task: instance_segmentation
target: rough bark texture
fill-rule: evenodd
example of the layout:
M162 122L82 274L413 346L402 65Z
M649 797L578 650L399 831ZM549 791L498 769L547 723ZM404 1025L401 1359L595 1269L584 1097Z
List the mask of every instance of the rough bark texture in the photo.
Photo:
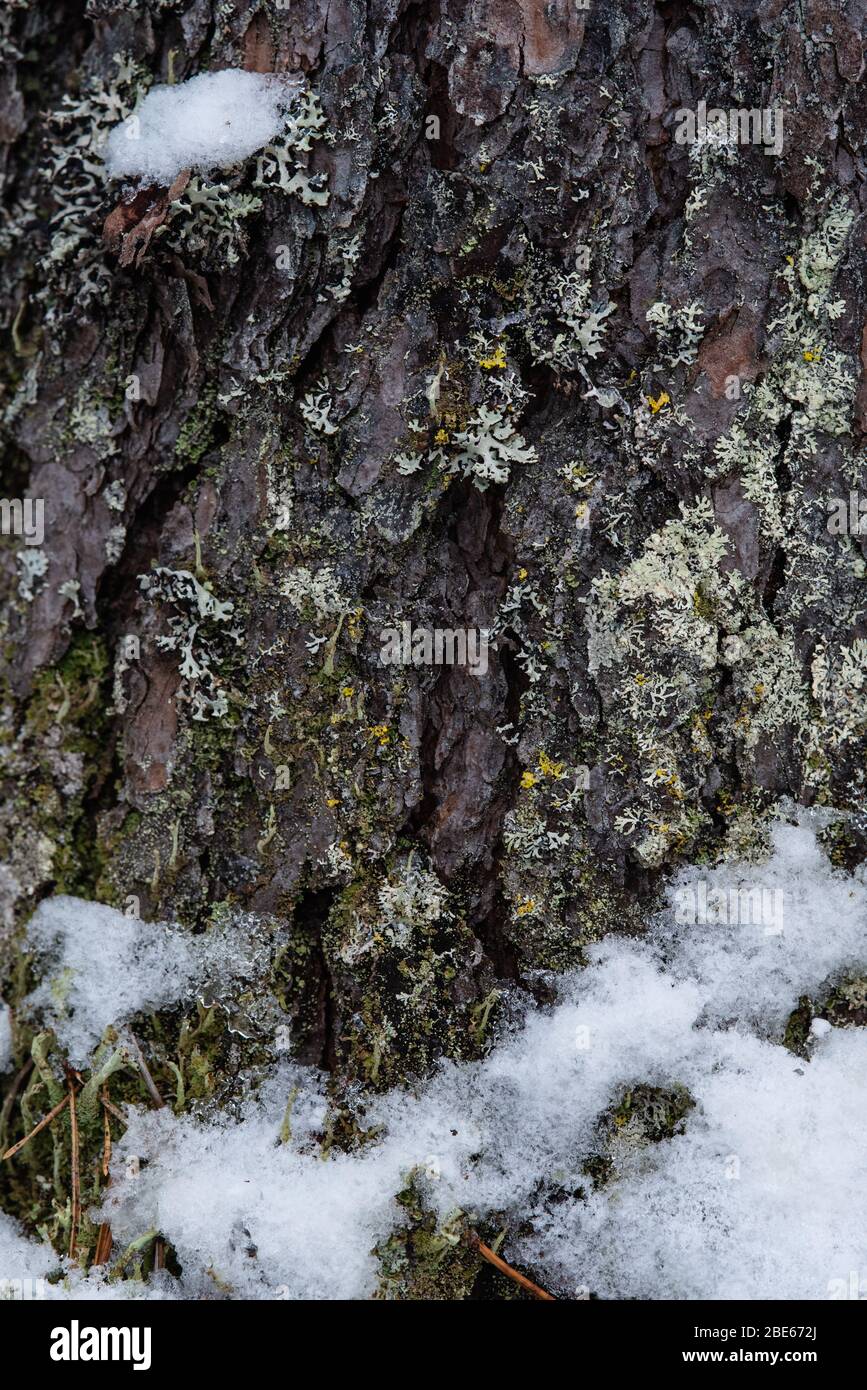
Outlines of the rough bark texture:
M864 855L865 537L828 531L828 502L862 486L867 406L864 246L864 0L710 0L707 4L554 0L273 2L269 0L10 1L0 18L0 126L4 495L46 499L45 572L23 571L17 540L2 540L5 798L0 823L4 997L14 1004L28 987L19 932L41 897L64 891L201 929L222 912L254 913L276 942L269 985L299 1057L331 1072L337 1135L352 1141L352 1087L401 1085L442 1057L478 1056L520 985L544 999L549 971L581 964L583 947L608 931L638 930L665 877L679 862L761 852L768 812L783 796L853 812L831 847L850 867ZM309 149L142 197L106 180L93 142L129 113L148 84L229 66L303 73L326 118ZM275 1020L255 987L226 1003L209 1038L183 1052L187 1101L226 1104L269 1057ZM492 629L490 670L382 665L380 632L403 623ZM778 158L756 143L696 148L674 140L676 111L782 107L785 139ZM44 1134L27 1165L0 1176L5 1207L64 1240L61 1203L34 1180L53 1160ZM152 1072L169 1092L183 1016L140 1027ZM518 457L486 488L474 467L495 430ZM181 573L192 576L232 613L201 618ZM383 931L382 892L403 893L405 933ZM15 1058L23 1066L33 1036L22 1019ZM26 1129L13 1104L5 1118L11 1142Z

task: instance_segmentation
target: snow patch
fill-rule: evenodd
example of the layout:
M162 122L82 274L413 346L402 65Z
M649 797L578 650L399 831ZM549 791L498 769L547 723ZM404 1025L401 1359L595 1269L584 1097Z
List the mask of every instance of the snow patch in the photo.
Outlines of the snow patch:
M0 1301L102 1301L159 1300L172 1299L178 1296L178 1283L166 1274L157 1274L147 1284L134 1280L110 1283L107 1269L97 1269L85 1274L64 1257L59 1257L48 1243L41 1243L25 1236L16 1222L0 1211Z
M414 1095L398 1092L371 1101L364 1123L382 1129L355 1153L320 1152L326 1101L323 1080L311 1068L279 1068L235 1120L136 1112L116 1152L112 1183L102 1213L121 1242L156 1227L176 1247L185 1275L200 1291L210 1280L244 1298L366 1298L376 1290L378 1265L372 1250L401 1220L395 1196L413 1169L440 1218L462 1209L473 1223L488 1214L531 1233L506 1240L504 1253L565 1297L678 1298L821 1299L852 1270L867 1269L867 1031L818 1028L811 1037L811 1061L802 1060L781 1045L783 1024L803 992L820 992L844 972L867 969L867 890L862 872L852 877L833 870L808 827L779 827L766 866L730 865L682 874L672 892L709 882L727 894L759 879L785 892L783 931L771 937L759 921L678 922L673 909L663 914L643 940L610 938L593 948L589 967L560 980L560 1001L548 1011L533 1010L477 1064L446 1065ZM626 1126L613 1140L599 1119L638 1085L686 1087L695 1103L676 1136L652 1144ZM609 1142L615 1176L596 1189L584 1165Z
M15 1222L0 1210L0 1302L15 1296L15 1284L44 1280L45 1276L57 1267L59 1259L49 1244L37 1242L26 1237Z
M668 895L670 911L655 924L651 936L679 978L699 981L705 998L705 1019L720 1023L736 1022L767 1031L781 1028L801 993L816 993L831 974L864 963L867 894L863 867L854 878L833 872L811 828L806 824L778 824L772 831L773 856L763 865L728 863L707 871L691 867L672 883Z
M111 178L138 176L154 184L169 185L185 168L202 171L233 166L264 147L284 129L288 109L299 88L298 79L231 69L197 76L178 84L152 87L137 110L110 133L105 149L105 163Z
M147 923L113 908L68 896L57 896L41 903L27 927L28 944L37 954L46 977L25 1001L25 1008L51 1026L73 1065L83 1067L108 1026L124 1023L142 1010L155 1010L181 1001L196 984L221 1003L231 994L233 982L256 971L260 948L251 930L234 932L226 925L197 937L171 924Z

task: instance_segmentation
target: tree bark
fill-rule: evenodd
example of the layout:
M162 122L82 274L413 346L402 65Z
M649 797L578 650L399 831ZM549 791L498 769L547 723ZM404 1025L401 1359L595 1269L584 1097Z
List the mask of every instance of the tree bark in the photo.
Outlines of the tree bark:
M4 997L14 1005L27 986L21 930L41 897L62 891L200 930L221 913L263 924L278 943L267 984L299 1058L329 1071L338 1115L351 1089L407 1084L438 1060L478 1056L524 990L546 1000L553 972L581 965L587 945L609 932L639 930L671 871L684 862L761 853L771 811L783 798L852 812L827 838L850 869L865 854L864 536L828 529L834 503L865 487L864 1L709 0L707 4L552 0L259 2L204 0L11 0L0 19L4 70L0 93L4 497L45 499L44 545L2 540L5 796L0 824ZM326 122L283 172L303 175L291 194L256 161L142 196L105 176L98 144L151 85L226 67L302 75ZM271 1055L275 1015L236 999L188 1094L223 1106ZM489 666L382 664L384 630L488 630ZM782 150L766 138L681 142L682 116L706 108L782 113ZM182 1018L141 1036L161 1091ZM0 1175L10 1211L33 1212L36 1188ZM19 1066L31 1038L21 1022Z

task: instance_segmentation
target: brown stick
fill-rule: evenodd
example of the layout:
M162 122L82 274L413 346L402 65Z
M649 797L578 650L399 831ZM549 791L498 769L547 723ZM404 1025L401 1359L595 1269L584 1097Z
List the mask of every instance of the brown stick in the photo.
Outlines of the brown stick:
M72 1183L69 1252L70 1259L76 1259L78 1233L81 1213L80 1196L80 1166L79 1135L76 1108L76 1097L74 1081L70 1075L68 1079L71 1134L71 1175Z
M0 1161L12 1158L34 1137L43 1129L52 1122L55 1117L69 1104L69 1095L67 1095L42 1118L26 1137L22 1139L4 1153Z
M509 1265L491 1249L480 1240L472 1241L479 1254L502 1273L534 1295L537 1299L549 1301L557 1301L554 1296L541 1288L529 1279Z
M121 1111L109 1100L107 1096L102 1096L101 1102L107 1112L113 1116L122 1124L126 1126L128 1122Z
M109 1110L119 1114L108 1098L108 1086L104 1085L101 1095L101 1100L103 1107L103 1147L102 1170L103 1176L107 1178L110 1170L112 1143L109 1119ZM93 1266L105 1264L110 1257L113 1242L110 1224L104 1221L99 1228L97 1240L92 1261Z
M0 1111L0 1134L5 1134L5 1128L8 1122L16 1095L34 1067L34 1061L30 1056L15 1076Z
M104 1221L99 1228L98 1237L92 1262L93 1266L105 1264L110 1257L112 1246L112 1236L110 1224Z

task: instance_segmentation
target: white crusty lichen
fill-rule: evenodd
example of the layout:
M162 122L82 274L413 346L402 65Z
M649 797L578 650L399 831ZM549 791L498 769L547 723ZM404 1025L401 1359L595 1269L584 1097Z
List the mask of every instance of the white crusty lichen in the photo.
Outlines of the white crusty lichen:
M499 340L491 341L483 334L475 333L468 343L459 346L454 372L457 379L465 372L474 374L476 383L474 394L480 398L460 428L455 428L455 412L444 411L443 403L444 384L451 385L453 367L442 360L428 382L425 392L429 420L410 418L407 429L415 436L415 450L402 450L395 457L397 472L410 476L424 466L436 466L447 478L458 474L468 479L482 492L492 483L505 483L509 480L512 465L537 462L537 453L515 426L515 419L529 398L517 371L508 361L503 343Z
M326 206L329 200L324 174L311 175L301 157L309 154L312 148L311 141L322 139L325 132L326 120L317 95L306 87L297 96L288 114L285 128L280 137L264 147L258 158L254 186L265 188L278 188L287 194L298 196L305 205Z
M798 608L798 558L811 544L805 536L792 556L794 588L791 605L770 619L754 589L736 568L722 568L730 544L715 523L711 503L703 498L648 538L640 555L616 575L604 574L593 580L587 610L589 665L608 709L612 734L638 763L641 786L622 801L614 823L643 864L657 865L692 842L705 817L699 794L705 768L724 755L763 763L777 746L791 748L802 764L805 783L819 793L827 784L829 751L863 736L867 722L867 642L855 638L840 647L823 637L814 649L810 670L805 669L803 641L792 615L831 598L846 575L845 557L832 558L824 590L805 580ZM725 671L731 697L718 704L720 667Z
M19 569L18 593L28 603L33 601L37 587L41 587L39 581L43 580L48 568L48 558L46 552L40 547L25 546L16 556Z
M514 427L504 413L481 404L462 430L457 431L441 444L424 452L413 454L402 452L396 456L397 471L403 475L415 474L423 464L434 464L446 475L460 474L471 480L480 491L486 490L490 483L504 483L508 481L512 464L533 462L537 459L536 451ZM411 424L410 428L422 433L422 427Z
M701 818L687 797L685 753L693 769L709 760L710 750L690 738L702 697L702 686L718 663L718 629L734 630L740 622L740 604L744 581L736 571L726 575L719 566L729 549L727 538L715 524L712 506L706 498L691 506L681 504L681 519L669 522L646 540L643 552L616 576L604 573L593 580L586 612L589 669L603 690L611 718L638 763L641 784L615 820L615 828L630 839L636 855L647 865L660 864L673 849L690 842Z
M169 633L155 638L155 643L161 650L177 652L179 656L179 673L183 682L178 699L191 705L193 719L223 718L229 710L228 699L220 678L211 667L219 656L218 647L224 634L238 645L243 641L243 632L237 628L221 629L220 624L228 624L234 612L234 603L221 601L189 571L159 567L139 578L140 589L149 601L165 603L169 608Z
M73 604L73 610L70 621L85 616L79 602L81 588L79 580L69 579L58 585L58 593Z
M312 571L306 566L299 566L290 571L280 582L280 591L297 611L304 612L313 609L318 620L338 615L347 609L349 603L341 591L338 577L331 566L323 565L318 571Z
M824 309L832 319L836 318L845 306L843 301L829 301L828 297L843 256L855 215L854 210L841 200L832 204L820 227L803 241L797 259L798 279L808 293L807 311L815 317Z
M466 427L453 435L453 442L459 449L447 458L446 471L452 473L460 471L483 491L490 482L501 483L508 481L511 463L525 463L536 460L536 452L514 428L511 422L500 412L481 405Z
M840 435L849 433L852 401L857 379L857 363L838 349L831 339L832 324L845 309L845 301L831 298L855 216L845 201L837 200L828 208L818 229L804 238L796 256L788 256L780 275L790 294L782 313L768 325L768 340L774 355L769 373L752 394L750 415L775 426L788 414L791 419L790 451L807 459L818 449L817 431Z
M245 220L262 208L262 200L256 195L232 190L227 182L212 183L201 177L194 177L188 183L182 195L171 204L166 224L157 232L178 239L189 252L212 258L229 265L236 265L246 250Z
M666 365L671 371L681 365L691 365L696 359L698 346L704 335L704 325L701 319L704 309L697 299L677 308L662 299L652 304L645 313L646 320L667 354L665 362L655 363L652 370L661 371Z
M352 277L361 255L361 234L359 233L347 240L337 251L339 258L339 279L337 283L326 285L326 292L337 302L342 302L349 296L351 289Z
M394 865L377 892L382 924L394 932L406 927L426 926L451 916L448 891L436 875L420 860L417 851L411 851Z
M681 520L670 522L647 539L642 554L617 577L604 573L593 580L587 611L589 665L591 672L648 654L644 629L647 604L652 603L654 622L665 645L680 650L702 669L711 670L716 662L716 625L706 618L694 598L702 587L709 603L722 603L733 581L720 575L719 564L730 548L726 535L715 525L711 502L701 498L693 507L681 504Z
M367 902L362 910L354 909L349 916L337 954L346 964L353 965L385 944L391 947L409 949L413 939L429 938L431 928L437 923L451 920L454 914L449 906L449 892L415 849L397 857L378 886L375 903ZM405 1001L423 995L430 983L424 970L414 978L412 994L397 994L398 1000ZM329 855L339 875L345 876L346 868L339 853ZM383 1041L390 1041L394 1034L387 1029Z
M300 401L298 407L299 411L309 426L318 432L328 435L336 433L338 426L331 418L333 403L330 393L330 384L327 377L323 377Z
M596 359L602 352L607 319L614 311L616 305L605 296L598 297L594 292L592 281L581 265L569 272L543 262L539 256L530 257L524 288L526 320L523 326L531 352L537 361L548 363L563 370L577 370L584 359ZM565 325L565 330L551 332L550 323L552 311L556 320Z
M811 661L812 695L821 708L821 724L825 731L826 751L835 753L847 743L863 739L867 730L867 639L855 638L849 646L832 647L824 638L818 642Z
M98 215L105 196L104 148L111 128L130 117L136 94L150 81L149 75L122 52L113 56L115 68L108 80L98 77L85 82L77 94L65 94L59 108L48 116L48 160L40 171L56 209L51 219L51 242L39 265L51 283L61 277L79 305L103 292L111 275L105 262ZM48 283L38 292L49 322L57 313L56 284Z
M784 543L792 559L799 555L803 577L810 573L812 588L824 589L829 569L830 555L817 567L815 546L805 548L804 526L814 529L810 517L814 506L808 483L826 435L833 436L843 475L855 482L861 471L848 440L859 364L834 344L833 324L845 307L844 301L833 297L835 280L842 263L855 216L846 202L839 198L829 205L793 254L786 256L779 277L789 294L779 315L769 324L766 343L768 366L757 385L743 384L744 402L729 430L714 444L714 461L707 473L711 479L736 478L760 520L760 540L772 546ZM803 608L807 594L794 593L791 601ZM804 586L793 569L795 590ZM852 567L844 555L839 557L844 567Z

